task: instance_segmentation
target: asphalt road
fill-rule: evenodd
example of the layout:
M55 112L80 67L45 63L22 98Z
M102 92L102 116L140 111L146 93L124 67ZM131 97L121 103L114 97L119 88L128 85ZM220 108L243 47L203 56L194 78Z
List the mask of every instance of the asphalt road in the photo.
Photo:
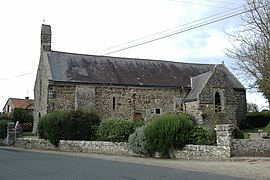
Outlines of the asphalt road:
M214 180L218 179L221 180L244 179L240 178L195 171L190 171L178 169L142 164L123 162L85 157L80 157L67 155L42 152L42 153L17 150L7 149L0 149L0 180L46 180L50 179L63 180L85 179L102 180L144 180L187 179Z

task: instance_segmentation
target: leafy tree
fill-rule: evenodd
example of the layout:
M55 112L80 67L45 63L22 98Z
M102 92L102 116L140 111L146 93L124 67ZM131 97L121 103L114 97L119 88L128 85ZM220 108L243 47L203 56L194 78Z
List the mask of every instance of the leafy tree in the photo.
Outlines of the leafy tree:
M0 113L0 120L11 120L12 118L6 113Z
M258 105L251 102L249 103L247 103L247 111L250 112L259 112Z
M19 108L18 108L14 109L14 110L12 114L13 120L16 121L14 122L19 121L21 125L23 123L26 122L32 122L33 120L33 112L31 110L27 110Z
M252 81L250 85L251 88L257 88L266 98L270 103L270 4L269 0L246 0L246 4L245 8L246 12L241 16L243 24L240 30L236 31L229 35L232 45L232 49L227 49L227 55L232 58L236 60L237 69L240 70L247 79Z

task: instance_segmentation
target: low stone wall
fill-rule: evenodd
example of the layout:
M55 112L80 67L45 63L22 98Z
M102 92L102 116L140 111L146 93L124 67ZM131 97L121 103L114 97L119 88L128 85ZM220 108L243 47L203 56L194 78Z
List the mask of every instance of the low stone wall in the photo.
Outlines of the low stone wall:
M53 150L71 152L87 152L107 154L128 155L137 155L128 149L128 144L124 142L115 143L111 142L95 141L78 141L60 140L59 146L57 148L52 145L48 140L39 139L25 138L18 138L15 143L14 146L23 148L28 149L36 149L49 150Z
M80 152L93 153L110 154L121 155L138 156L142 156L133 152L128 148L128 144L124 142L115 143L111 142L95 141L75 141L61 140L57 148L52 145L48 140L39 139L23 138L18 138L15 143L14 146L27 149L32 149L53 150L69 152ZM172 151L170 156L175 158L182 159L221 159L230 157L230 150L224 146L216 146L194 145L187 145L181 150L176 151ZM155 157L159 157L157 154Z
M222 125L217 125L215 129L217 133L217 146L195 145L186 145L182 150L176 151L172 151L170 156L175 158L184 159L224 159L228 158L232 156L241 156L252 157L261 156L270 157L270 139L264 139L260 138L256 139L232 139L232 131L234 127L232 124L224 124ZM84 152L93 153L112 154L123 155L138 156L142 156L135 153L130 150L127 143L123 142L118 143L98 141L76 141L60 140L59 146L57 148L52 145L49 141L40 139L19 138L15 140L14 146L29 149L33 149L56 150L70 152ZM158 154L154 157L158 157Z
M232 142L231 146L232 146L231 150L232 152L232 156L236 156L251 157L270 157L270 139L267 139L259 138L257 139L233 139Z
M181 150L175 151L173 155L173 157L181 159L225 159L229 157L230 157L230 148L225 146L216 146L198 145L187 145Z

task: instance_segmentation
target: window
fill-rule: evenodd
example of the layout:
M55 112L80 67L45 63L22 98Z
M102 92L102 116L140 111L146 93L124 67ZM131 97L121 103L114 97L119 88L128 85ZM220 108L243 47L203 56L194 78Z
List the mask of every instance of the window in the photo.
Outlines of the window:
M155 109L155 114L160 114L161 113L160 109Z
M215 95L215 112L221 112L221 100L219 92L216 92Z
M141 122L143 118L142 117L142 113L138 112L135 112L134 115L134 121L139 122L140 120Z
M56 92L54 91L50 91L49 94L49 99L52 100L57 98Z
M112 108L114 111L116 107L116 99L117 98L113 97Z

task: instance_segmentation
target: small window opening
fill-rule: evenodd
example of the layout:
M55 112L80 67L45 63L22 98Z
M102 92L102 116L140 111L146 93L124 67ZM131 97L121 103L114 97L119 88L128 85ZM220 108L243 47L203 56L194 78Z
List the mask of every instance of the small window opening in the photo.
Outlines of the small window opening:
M155 114L160 114L161 110L160 112L160 109L155 109Z
M221 100L220 95L217 91L215 94L215 110L216 114L217 112L221 112Z
M113 102L112 109L115 110L116 104L116 99L117 98L113 97Z

